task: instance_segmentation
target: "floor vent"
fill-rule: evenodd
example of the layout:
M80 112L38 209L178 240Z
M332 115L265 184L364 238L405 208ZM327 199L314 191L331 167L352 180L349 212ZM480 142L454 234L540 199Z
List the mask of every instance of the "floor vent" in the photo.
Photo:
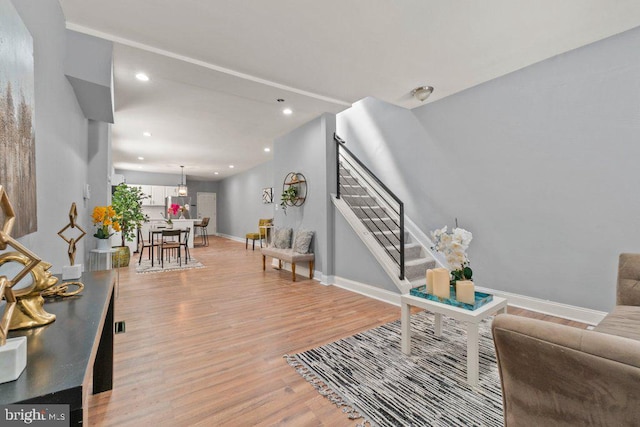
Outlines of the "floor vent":
M117 334L124 333L126 330L124 321L118 321L120 322L115 322L115 334Z

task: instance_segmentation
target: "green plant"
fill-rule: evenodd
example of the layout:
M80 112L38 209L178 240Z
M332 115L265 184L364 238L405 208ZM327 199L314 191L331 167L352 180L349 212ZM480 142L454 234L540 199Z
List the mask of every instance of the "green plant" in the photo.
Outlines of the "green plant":
M125 241L133 241L136 235L136 231L148 217L142 211L141 201L148 197L137 187L133 187L127 186L124 182L116 187L112 197L112 205L118 217L122 231L122 246L126 246Z
M283 210L286 215L287 206L293 206L296 202L298 191L297 186L291 185L282 191L281 198L281 202L280 204Z

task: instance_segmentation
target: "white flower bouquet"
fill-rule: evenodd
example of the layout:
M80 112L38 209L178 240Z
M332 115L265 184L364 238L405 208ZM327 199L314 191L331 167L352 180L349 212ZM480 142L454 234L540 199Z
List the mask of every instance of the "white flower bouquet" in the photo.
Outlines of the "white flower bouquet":
M436 230L431 232L434 245L432 249L444 254L452 276L452 281L461 280L471 280L472 276L472 271L469 265L469 261L466 252L472 239L472 233L462 228L454 228L451 233L447 233L447 225L441 229Z

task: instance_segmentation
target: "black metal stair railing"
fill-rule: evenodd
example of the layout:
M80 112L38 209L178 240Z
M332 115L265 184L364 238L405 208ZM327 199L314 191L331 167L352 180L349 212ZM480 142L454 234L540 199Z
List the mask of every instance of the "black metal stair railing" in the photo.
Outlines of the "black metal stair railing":
M337 199L341 198L349 205L352 210L358 209L363 215L359 217L363 222L367 221L371 224L368 228L390 257L399 266L399 277L402 281L405 276L405 256L404 251L405 241L404 218L404 203L345 146L345 141L334 133L334 140L337 145L336 153L337 187ZM353 189L361 186L365 189L366 195ZM378 200L384 201L384 206L376 202ZM389 215L388 208L392 211L394 215Z

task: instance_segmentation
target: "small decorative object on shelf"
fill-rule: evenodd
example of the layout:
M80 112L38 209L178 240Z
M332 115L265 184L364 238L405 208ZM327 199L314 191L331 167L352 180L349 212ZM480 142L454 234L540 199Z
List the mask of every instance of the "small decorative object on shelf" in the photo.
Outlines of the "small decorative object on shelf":
M302 206L306 200L307 192L307 182L305 177L302 173L291 172L286 175L283 184L283 188L281 196L281 201L280 205L286 215L287 207L298 206Z
M80 278L82 271L82 265L75 265L76 244L87 234L76 222L77 218L77 210L76 203L72 202L69 214L69 223L57 233L64 241L68 243L68 248L69 266L63 266L62 270L63 272L63 280ZM63 233L69 229L78 229L80 233L78 237L77 232L75 237L68 237Z
M58 280L48 272L51 265L47 263L43 263L40 258L18 242L10 235L15 221L15 212L2 185L0 185L0 208L2 212L3 223L0 228L0 263L0 299L5 299L6 303L0 306L0 364L3 368L0 372L0 383L16 380L21 374L26 366L27 360L27 337L7 338L9 330L34 327L53 322L56 316L43 311L44 300L40 297L40 292L54 285ZM34 276L30 283L24 284L19 282L30 273ZM2 266L9 263L17 264L19 268ZM13 251L5 252L9 246Z
M40 261L30 272L32 280L30 284L25 286L20 284L15 286L13 290L16 298L17 304L10 323L10 330L24 329L42 326L51 323L55 321L56 316L44 310L44 300L42 297L42 293L54 288L59 280L49 271L52 266L49 262ZM0 258L0 266L11 263L26 265L30 260L24 254L13 252L3 254Z

